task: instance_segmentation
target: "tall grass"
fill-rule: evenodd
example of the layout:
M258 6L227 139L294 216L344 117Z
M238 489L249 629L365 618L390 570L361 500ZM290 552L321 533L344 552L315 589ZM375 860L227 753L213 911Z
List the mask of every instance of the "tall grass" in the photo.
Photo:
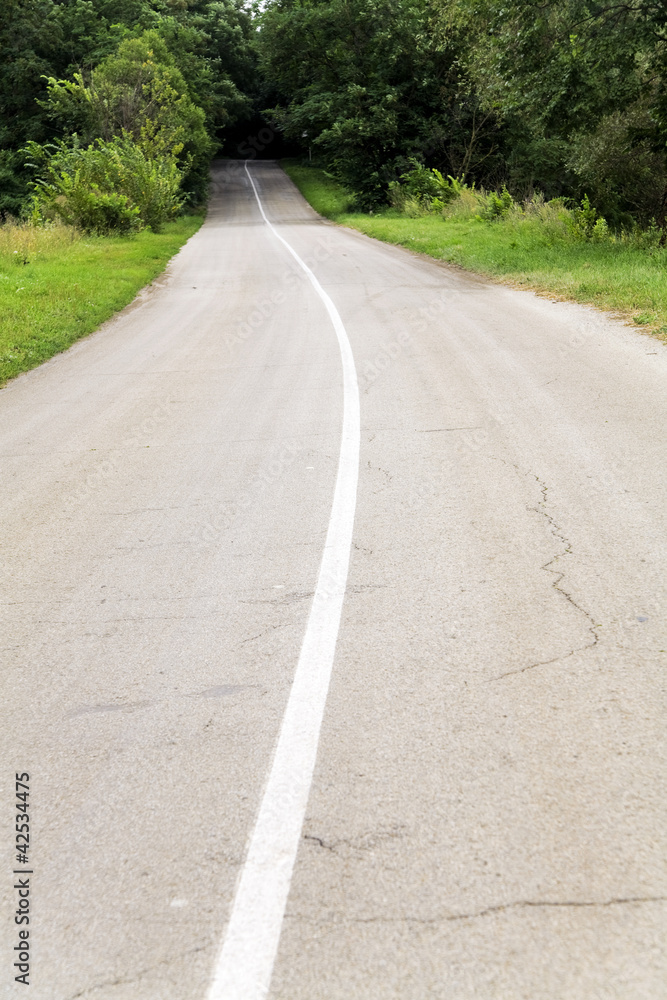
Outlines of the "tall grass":
M33 263L41 256L66 251L76 242L81 239L81 233L73 227L57 222L44 225L35 225L29 222L10 219L0 226L0 268L11 268L16 265L23 266Z

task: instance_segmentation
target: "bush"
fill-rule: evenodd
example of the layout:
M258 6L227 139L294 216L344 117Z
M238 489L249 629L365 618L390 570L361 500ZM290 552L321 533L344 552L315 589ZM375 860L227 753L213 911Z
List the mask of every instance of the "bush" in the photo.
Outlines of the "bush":
M663 144L657 143L656 124L642 101L621 112L617 111L602 118L594 130L584 130L573 135L567 165L578 177L583 188L589 192L596 205L618 230L619 226L631 227L635 221L645 226L661 215L661 200L667 184L667 173Z
M589 197L586 193L581 202L579 207L575 208L572 214L572 229L575 236L585 239L591 239L595 235L600 233L601 222L606 233L607 225L605 220L600 217L598 211L590 203Z
M415 216L431 211L442 211L450 202L454 201L467 186L462 181L449 176L445 179L439 170L427 168L414 158L410 158L411 169L400 176L400 181L389 183L389 200L392 205L404 214Z
M556 198L546 202L541 192L520 203L516 202L505 185L500 192L479 190L449 176L446 181L437 170L429 170L413 160L413 168L401 176L401 183L390 184L390 202L401 215L413 218L439 212L448 219L493 223L502 221L526 231L525 226L550 244L562 243L575 243L584 241L621 243L638 248L654 250L661 246L662 230L653 223L648 229L636 226L632 229L612 233L606 220L590 202L586 194L578 206L567 208L567 198Z
M488 194L485 206L480 213L480 217L486 221L495 221L507 217L515 205L514 199L505 186L500 193L492 192Z
M127 235L141 228L138 208L132 205L127 196L116 192L104 193L96 184L91 184L77 172L74 176L64 174L58 187L59 193L52 205L55 214L64 223L92 233L104 235L114 232L123 235Z
M181 183L191 201L198 202L206 199L209 164L216 147L206 131L205 114L190 98L186 82L158 31L145 31L140 37L123 39L116 51L92 70L88 80L80 73L74 75L74 81L49 78L47 100L41 103L59 124L64 134L78 133L86 144L100 138L107 143L122 137L131 139L149 158L174 160L181 172Z
M411 197L419 201L424 201L428 202L432 199L439 196L440 188L438 181L433 171L422 164L414 158L410 158L411 169L400 176L400 189L405 197Z
M23 168L23 159L20 153L6 149L0 149L0 222L10 217L17 217L21 211L29 194L28 179Z
M59 219L66 224L97 233L117 232L127 234L147 226L157 232L165 222L176 215L183 203L180 187L182 175L173 158L148 156L128 135L108 141L99 140L84 148L75 140L73 145L61 144L47 146L29 145L28 150L40 175L35 184L34 210L37 217L45 219Z

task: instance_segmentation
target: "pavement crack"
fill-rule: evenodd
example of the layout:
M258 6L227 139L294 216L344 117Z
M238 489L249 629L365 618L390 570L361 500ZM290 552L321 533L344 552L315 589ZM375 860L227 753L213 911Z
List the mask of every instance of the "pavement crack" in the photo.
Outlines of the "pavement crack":
M588 623L588 629L592 640L567 652L547 660L533 662L517 669L505 672L489 680L496 681L537 668L566 660L578 653L596 646L600 638L595 620L589 611L576 601L573 595L560 584L565 578L565 572L552 567L560 559L573 553L571 542L564 533L562 528L547 510L548 496L548 486L537 474L530 472L540 488L541 498L536 506L527 509L545 518L549 525L552 534L564 547L540 567L542 570L553 575L552 587L580 614L584 616ZM516 471L522 471L515 465Z
M261 604L284 605L289 604L308 599L313 597L314 592L311 591L307 592L299 592L289 593L276 598L266 599L239 599L238 603L249 604Z
M334 852L336 848L337 844L328 843L320 837L313 835L305 834L303 839L318 844L322 848Z
M416 428L415 433L425 433L448 432L470 430L483 429L481 424L470 427L452 427L430 428L421 430Z
M361 852L373 851L388 842L401 838L405 835L405 827L401 823L390 826L367 830L351 838L340 838L332 840L326 840L318 835L304 834L303 839L311 842L333 853L337 853L339 848L346 848L352 851Z
M156 964L143 969L129 977L116 977L94 984L68 996L65 1000L77 1000L90 995L99 990L120 985L126 985L138 982L147 975L164 966L168 966L186 957L208 949L210 945L200 945L164 959Z
M367 463L367 467L370 473L379 472L384 476L384 483L376 490L372 490L373 495L377 495L385 491L391 483L393 479L393 475L387 470L381 467L372 466L370 459Z
M521 900L500 904L469 912L448 914L431 917L420 917L408 915L396 917L377 916L340 919L340 924L409 923L424 925L434 925L449 922L478 919L498 913L531 908L542 909L575 908L603 908L618 906L667 902L667 896L639 896L635 897L620 897L603 900ZM339 921L333 920L322 921L314 920L309 916L296 913L288 913L286 918L319 924L329 924Z
M152 508L139 508L123 512L110 512L110 516L119 516L117 517L133 516L137 514L152 512L162 512L170 510L190 509L191 506L198 506L196 503L191 505L180 505Z
M253 641L262 637L268 634L277 629L288 627L289 623L282 623L274 625L267 629L251 637L249 637L241 641L240 645Z
M505 904L501 904L468 913L450 915L444 919L449 921L480 918L494 913L523 908L601 908L620 905L660 902L666 901L667 897L663 896L656 897L622 897L599 901L589 900L521 900Z

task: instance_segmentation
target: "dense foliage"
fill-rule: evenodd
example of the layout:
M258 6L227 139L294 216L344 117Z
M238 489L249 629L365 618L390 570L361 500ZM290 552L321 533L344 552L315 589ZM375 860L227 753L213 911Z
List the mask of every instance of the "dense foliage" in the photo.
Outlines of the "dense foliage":
M156 184L155 203L164 203L165 177L179 177L175 204L200 201L205 193L210 157L221 144L238 155L277 155L280 137L313 158L347 186L364 210L413 196L411 187L438 173L524 200L536 192L580 205L584 196L616 229L665 223L667 205L667 0L395 0L268 0L184 0L2 0L0 14L0 216L25 212L33 184L38 181L38 205L52 213L76 196L79 207L116 194L107 205L139 207L130 190L117 188L119 173L99 172L100 164L136 156L145 166L146 185Z
M181 184L183 176L173 155L152 155L126 134L122 138L98 139L86 147L79 145L77 137L74 141L41 147L36 143L30 146L40 174L33 203L33 210L38 219L59 220L67 225L99 234L113 232L130 233L144 227L151 227L155 233L178 212L184 201Z
M132 141L151 160L173 160L182 172L184 188L202 198L205 188L209 163L215 147L206 129L205 112L193 103L184 78L159 33L153 30L121 42L116 52L104 59L90 74L87 83L81 73L74 74L74 81L49 79L47 99L44 104L53 120L59 123L64 134L76 135L88 143L98 138L108 142L119 136Z
M251 112L256 75L252 19L241 0L3 0L0 16L0 215L17 214L24 208L35 176L25 164L36 163L35 145L57 144L58 170L67 170L63 142L72 149L74 160L97 139L107 144L118 140L116 151L128 149L126 139L135 142L145 160L155 163L161 159L175 162L184 194L191 202L203 198L209 161L226 127ZM53 185L53 170L47 167L39 175Z
M664 225L667 185L666 153L667 133L667 0L636 0L632 3L595 3L588 0L393 0L273 0L264 13L260 42L263 70L279 92L273 116L279 126L313 150L324 165L359 194L361 205L379 204L404 171L409 156L446 174L500 189L504 185L522 198L537 189L549 196L589 197L614 224L648 223L651 217Z
M411 156L428 159L454 173L466 172L492 152L491 129L480 127L480 108L460 63L456 37L439 41L433 36L433 13L428 0L275 0L266 10L259 39L264 71L285 99L271 111L276 122L293 140L301 137L323 157L328 166L358 194L360 203L367 208L384 199L389 182L405 169ZM476 142L469 139L477 131Z
M507 177L516 187L537 186L551 194L587 192L602 211L616 221L664 219L666 182L667 105L665 87L667 47L667 4L662 0L638 0L632 3L603 3L586 0L555 0L545 3L532 0L510 0L502 6L488 0L461 0L452 16L476 31L469 70L486 105L495 109L505 125L508 140Z

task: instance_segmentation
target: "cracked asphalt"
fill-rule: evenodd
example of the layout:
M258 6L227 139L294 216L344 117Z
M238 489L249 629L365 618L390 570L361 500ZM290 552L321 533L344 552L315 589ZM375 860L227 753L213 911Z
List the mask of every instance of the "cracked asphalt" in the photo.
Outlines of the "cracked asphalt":
M251 166L268 217L314 271L344 319L360 381L362 434L359 491L350 577L316 768L269 1000L666 1000L665 632L667 348L595 311L503 287L318 220L275 163ZM0 744L5 773L1 830L3 951L0 997L24 996L13 980L12 787L14 770L31 772L34 891L32 1000L204 1000L298 658L327 528L340 443L341 373L337 342L322 305L263 223L242 171L217 164L208 220L156 283L102 330L0 391L2 648Z

